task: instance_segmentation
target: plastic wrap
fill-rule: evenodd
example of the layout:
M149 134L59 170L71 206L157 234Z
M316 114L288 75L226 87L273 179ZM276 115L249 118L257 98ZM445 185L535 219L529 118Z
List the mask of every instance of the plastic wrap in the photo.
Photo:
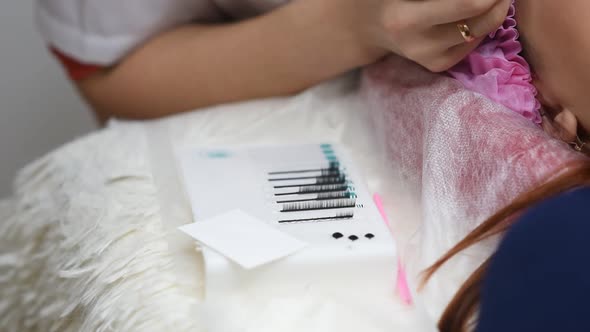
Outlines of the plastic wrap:
M551 138L530 120L479 94L469 91L458 81L443 75L433 74L406 60L393 56L364 70L361 89L374 125L374 130L382 145L382 157L396 183L404 183L399 199L418 208L414 221L402 216L392 216L395 229L407 229L411 222L414 232L406 239L398 239L402 244L402 253L408 266L410 280L415 288L420 273L479 224L519 195L564 171L567 166L586 158L572 150L564 143ZM470 272L492 253L494 242L479 245L457 256L440 270L417 297L426 304L431 314L438 316Z

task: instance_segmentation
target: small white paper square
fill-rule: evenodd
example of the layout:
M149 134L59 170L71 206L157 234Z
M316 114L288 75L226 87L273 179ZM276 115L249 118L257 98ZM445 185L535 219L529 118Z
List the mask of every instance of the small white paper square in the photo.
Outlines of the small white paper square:
M185 233L243 267L249 269L274 261L292 254L304 248L307 244L239 210L233 211L211 218L182 226L178 228Z

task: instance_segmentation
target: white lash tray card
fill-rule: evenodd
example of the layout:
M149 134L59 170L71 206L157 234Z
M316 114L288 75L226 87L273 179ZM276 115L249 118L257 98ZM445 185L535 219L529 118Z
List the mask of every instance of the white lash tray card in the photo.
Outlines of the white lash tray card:
M247 287L275 293L307 291L311 289L381 294L393 294L397 269L395 243L369 193L361 174L344 148L333 144L309 144L301 145L182 149L178 156L184 186L189 199L196 223L238 210L306 244L304 248L288 256L251 269L246 269L205 245L202 249L205 262L205 290L207 298L221 296L237 289ZM246 245L257 246L256 240Z

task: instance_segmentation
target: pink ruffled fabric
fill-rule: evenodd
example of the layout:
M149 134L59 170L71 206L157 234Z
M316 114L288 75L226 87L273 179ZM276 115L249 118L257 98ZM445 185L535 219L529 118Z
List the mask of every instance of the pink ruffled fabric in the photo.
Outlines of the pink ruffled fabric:
M518 39L519 35L515 18L515 7L513 2L503 25L496 31L492 33L469 55L460 63L447 72L462 83L466 88L484 95L494 101L503 105L537 124L541 123L542 119L539 111L541 107L539 102L536 98L537 91L533 84L530 66L523 57L519 55L522 50L522 46Z

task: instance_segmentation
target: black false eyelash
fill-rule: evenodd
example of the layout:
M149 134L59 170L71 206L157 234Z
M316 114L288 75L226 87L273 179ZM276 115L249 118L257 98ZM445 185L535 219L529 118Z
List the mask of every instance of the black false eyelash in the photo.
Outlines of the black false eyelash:
M321 185L343 184L347 183L347 180L345 176L340 176L338 177L319 177L316 179L316 183L308 184L298 184L284 185L274 186L275 189L293 188L296 187L307 187Z
M331 184L327 185L319 185L313 186L303 187L299 189L299 193L318 193L327 192L344 191L348 190L348 186L345 184Z
M330 200L318 201L302 202L288 203L284 204L280 212L290 212L309 211L320 210L335 209L352 208L356 207L356 198L350 199L342 199Z
M348 191L344 191L342 192L333 192L321 193L317 194L316 198L301 199L291 200L280 200L276 202L278 203L289 203L302 202L317 201L334 199L345 198L351 198L355 197L354 194Z
M348 184L331 184L329 185L316 185L304 186L306 187L300 186L298 191L282 193L275 193L275 196L283 196L290 195L305 194L324 193L331 192L348 191Z
M339 168L329 168L331 169L327 169L321 170L321 175L322 177L329 176L337 176L341 174L341 172Z
M340 178L346 176L340 173L336 173L334 174L329 175L313 176L293 177L281 178L274 178L267 180L271 182L284 181L305 180L311 180L315 179L317 183L321 183L323 181L334 181Z
M356 194L353 192L346 190L348 191L342 192L335 192L321 193L317 194L317 197L321 199L334 198L356 198Z
M338 176L330 176L320 177L316 178L316 184L341 184L346 183L347 180L345 175L340 175Z
M328 168L312 169L297 170L289 171L283 171L269 172L268 175L274 175L295 174L303 173L320 172L322 176L332 175L336 175L340 174L340 163L335 161L332 162L331 161Z
M346 211L348 212L338 213L334 216L315 218L292 219L279 220L278 223L293 223L314 222L321 222L337 220L342 220L353 219L354 217L354 212L352 211Z

